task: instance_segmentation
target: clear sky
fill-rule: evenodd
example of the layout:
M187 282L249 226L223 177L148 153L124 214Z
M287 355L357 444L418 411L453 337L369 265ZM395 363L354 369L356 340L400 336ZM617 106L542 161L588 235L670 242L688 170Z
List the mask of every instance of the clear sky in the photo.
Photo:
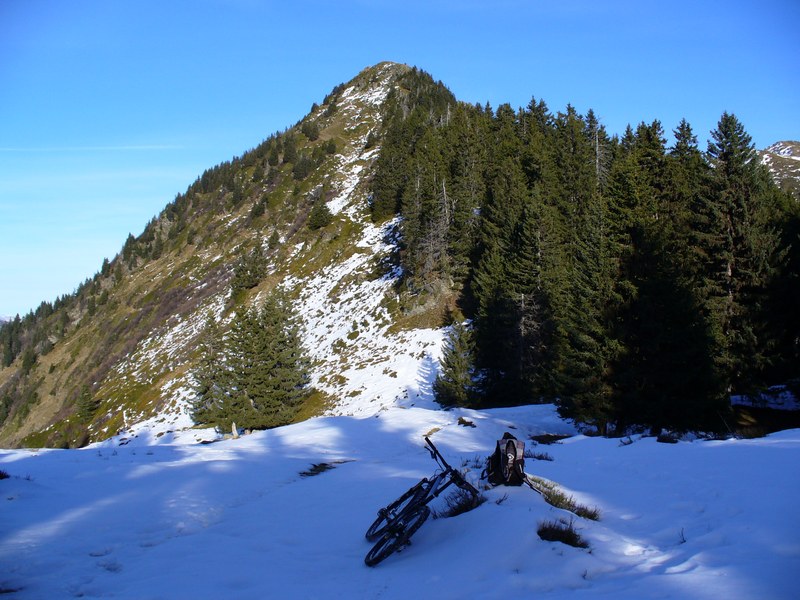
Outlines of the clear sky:
M592 107L611 134L622 133L626 125L659 118L668 134L684 116L694 128L702 147L723 111L735 112L760 149L780 140L800 138L800 0L634 0L397 0L273 0L0 0L0 317L21 314L74 289L120 250L129 232L138 235L150 219L207 168L238 155L300 119L337 84L349 80L362 69L385 59L417 66L443 81L461 101L526 106L533 95L557 112L570 103L582 114Z

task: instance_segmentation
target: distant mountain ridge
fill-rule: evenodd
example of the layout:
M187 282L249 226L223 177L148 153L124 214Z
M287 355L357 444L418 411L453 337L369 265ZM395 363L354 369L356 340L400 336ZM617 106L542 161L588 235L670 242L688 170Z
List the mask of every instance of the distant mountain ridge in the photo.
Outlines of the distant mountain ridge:
M776 182L781 189L793 193L796 199L800 200L800 141L780 141L759 152L762 163L767 166Z

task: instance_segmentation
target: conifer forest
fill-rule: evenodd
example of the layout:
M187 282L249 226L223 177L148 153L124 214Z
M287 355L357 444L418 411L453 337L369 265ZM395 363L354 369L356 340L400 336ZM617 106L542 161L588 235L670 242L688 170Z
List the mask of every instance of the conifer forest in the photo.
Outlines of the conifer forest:
M556 401L563 415L597 426L601 432L622 431L627 425L682 429L724 429L731 394L753 394L769 385L789 382L800 374L798 311L800 292L798 285L800 214L796 199L774 186L743 125L733 114L723 113L705 151L698 147L696 134L684 119L668 135L660 121L629 126L622 136L609 136L592 110L581 116L572 106L553 113L542 100L532 99L526 108L475 106L456 102L446 89L415 73L418 96L394 103L378 164L371 210L376 221L400 215L403 287L416 295L435 294L444 288L458 291L458 307L473 326L451 328L435 390L443 405L488 406Z

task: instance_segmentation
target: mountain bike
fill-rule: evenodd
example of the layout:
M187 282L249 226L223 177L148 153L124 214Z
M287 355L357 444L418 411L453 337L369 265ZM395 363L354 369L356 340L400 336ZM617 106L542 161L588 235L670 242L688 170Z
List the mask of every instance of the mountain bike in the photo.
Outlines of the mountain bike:
M410 538L430 516L431 510L427 505L453 484L471 494L473 504L477 504L479 491L469 483L460 472L450 466L429 438L424 438L432 458L436 461L440 468L431 478L424 478L393 502L378 511L378 517L368 529L365 535L368 541L376 542L365 558L365 563L369 566L375 566L394 552L402 549L410 543Z

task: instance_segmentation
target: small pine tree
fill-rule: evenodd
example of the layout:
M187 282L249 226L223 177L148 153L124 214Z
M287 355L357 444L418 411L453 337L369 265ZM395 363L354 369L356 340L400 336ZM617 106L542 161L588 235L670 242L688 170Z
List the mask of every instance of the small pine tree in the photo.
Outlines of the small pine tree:
M450 329L445 340L441 365L441 370L434 383L433 388L436 399L442 406L470 406L473 401L474 345L471 329L457 321Z
M270 150L268 157L268 165L273 167L279 165L279 153L277 145L273 145Z
M248 254L243 254L234 268L234 273L231 283L231 290L233 297L242 291L256 287L266 275L267 269L267 261L262 246L258 245Z
M291 136L287 136L284 142L283 159L283 163L294 163L298 157L295 139Z
M315 164L313 159L304 154L296 161L292 171L294 179L298 181L301 181L310 175L315 168Z
M77 408L77 415L82 423L90 423L99 405L98 400L94 398L88 385L83 385L78 399Z
M27 346L22 355L22 363L21 370L23 376L27 375L32 369L36 363L37 357L35 350L31 346Z
M308 227L313 231L325 227L333 222L333 214L332 214L323 198L319 198L315 202L309 215Z
M305 121L301 127L301 132L307 137L309 141L316 141L319 137L319 127L315 121Z

